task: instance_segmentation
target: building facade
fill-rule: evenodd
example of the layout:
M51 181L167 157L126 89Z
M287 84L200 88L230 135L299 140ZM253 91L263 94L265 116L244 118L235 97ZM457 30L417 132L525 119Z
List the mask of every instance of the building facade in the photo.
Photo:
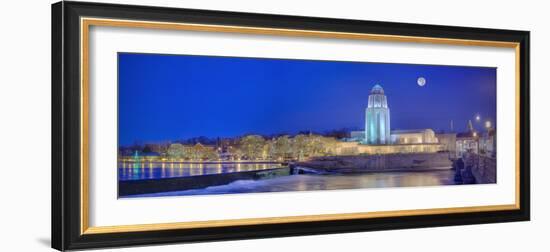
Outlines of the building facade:
M474 129L472 121L468 121L467 128L467 132L457 133L443 133L437 134L431 129L401 130L396 130L390 131L390 114L388 102L386 95L383 89L380 85L375 85L369 94L368 105L366 109L365 130L361 131L351 131L350 136L337 144L334 152L339 155L376 154L409 153L421 153L446 152L451 159L459 158L468 153L474 153L492 157L496 157L496 131L488 124L486 133L479 133Z
M479 133L473 130L466 132L456 134L456 157L462 157L468 153L472 153L490 157L496 157L496 133L494 129L491 129L484 133Z
M366 109L365 131L364 135L365 135L364 143L369 144L390 144L391 139L390 124L390 111L388 105L387 98L382 87L377 84L372 88L368 98L368 105Z
M337 144L335 152L339 155L374 154L409 153L424 153L437 152L441 150L441 146L433 130L429 129L405 130L390 130L390 112L387 98L381 85L375 85L371 90L368 99L368 104L365 114L365 131L350 131L350 138Z
M483 155L491 157L496 157L496 131L492 129L490 129L485 133L483 134L480 140L480 151Z
M479 141L478 136L476 132L472 130L467 131L469 132L464 132L456 134L456 157L460 158L465 156L465 154L470 153L475 153L475 154L479 153Z
M361 154L374 155L386 154L405 153L433 153L437 152L441 150L441 144L436 143L400 144L375 145L371 145L363 144L359 142L339 142L335 147L333 151L335 155L357 155Z
M436 134L438 141L441 146L441 151L444 151L449 153L449 158L456 158L457 134L455 133L439 133L441 134Z
M409 144L430 143L438 143L438 139L435 135L435 132L431 129L420 129L416 130L395 130L391 132L391 144Z

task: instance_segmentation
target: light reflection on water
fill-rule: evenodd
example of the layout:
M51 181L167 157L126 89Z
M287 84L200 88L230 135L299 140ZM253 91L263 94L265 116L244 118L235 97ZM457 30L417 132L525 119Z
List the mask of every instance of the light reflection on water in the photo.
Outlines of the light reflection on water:
M139 163L123 162L119 162L118 175L119 180L130 180L153 179L179 177L198 176L202 175L228 173L246 171L261 170L279 167L282 165L275 163L175 163L153 162L143 162Z
M222 194L243 193L266 192L302 191L315 190L327 190L348 189L371 188L400 187L425 186L450 185L454 184L454 170L444 170L440 171L412 172L397 172L358 174L340 175L294 175L262 180L241 180L225 185L208 187L203 189L197 189L130 196L133 197L168 196Z

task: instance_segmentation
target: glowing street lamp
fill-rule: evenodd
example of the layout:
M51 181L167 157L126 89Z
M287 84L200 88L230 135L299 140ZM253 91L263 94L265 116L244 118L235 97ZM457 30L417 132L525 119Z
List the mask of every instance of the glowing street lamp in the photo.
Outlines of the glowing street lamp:
M480 121L481 119L480 115L476 115L475 118L476 121Z
M491 126L491 121L489 120L488 119L485 123L485 127L488 129L490 129L492 125Z
M472 135L473 133L473 137L475 141L475 148L474 150L476 154L479 154L479 146L480 142L479 144L480 138L479 140L477 132L473 132Z

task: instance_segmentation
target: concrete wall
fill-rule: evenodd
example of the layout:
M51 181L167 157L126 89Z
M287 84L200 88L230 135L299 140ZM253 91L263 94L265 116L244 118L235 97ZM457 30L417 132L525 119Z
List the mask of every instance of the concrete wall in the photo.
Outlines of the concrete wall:
M496 183L496 172L497 174L496 165L496 159L491 157L484 156L475 154L467 154L465 157L465 167L470 166L471 168L471 172L475 179L476 179L476 183L482 184L491 183Z
M196 176L181 177L158 179L126 180L128 181L118 181L118 189L119 197L129 196L130 195L143 194L164 192L205 188L211 186L223 185L228 184L237 180L251 180L268 179L280 176L286 176L290 175L290 171L289 167L283 167L281 168L277 168L264 170L215 174Z
M327 172L365 172L388 171L413 171L420 170L443 169L451 168L452 164L447 153L413 153L409 154L398 154L376 155L346 156L320 157L308 161L295 163L295 166L299 166L304 167L321 170Z
M346 156L362 154L366 154L371 155L380 154L417 153L434 153L441 150L441 145L437 143L435 144L425 143L427 144L405 144L383 145L367 145L361 144L357 142L338 142L334 150L334 154L342 156Z

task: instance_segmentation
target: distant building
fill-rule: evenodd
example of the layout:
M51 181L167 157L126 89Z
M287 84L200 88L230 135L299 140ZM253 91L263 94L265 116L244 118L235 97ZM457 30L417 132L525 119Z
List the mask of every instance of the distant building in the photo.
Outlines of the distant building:
M441 150L440 144L399 144L391 145L393 144L383 145L370 145L362 144L359 142L339 142L334 149L334 153L337 155L346 155L369 154L381 154L404 153L433 153L437 152Z
M365 131L363 130L359 131L351 131L350 134L350 138L346 140L352 141L356 141L359 142L364 141L365 137Z
M452 158L456 158L457 134L455 133L439 133L441 134L436 134L436 136L441 146L441 151L445 151L449 153L449 157Z
M480 150L481 154L492 157L496 157L496 131L492 129L489 129L488 131L484 133L480 139Z
M478 153L479 147L478 136L476 132L472 130L467 132L459 133L456 136L456 156L459 157L463 157L465 153Z
M398 130L390 131L390 112L387 98L381 85L375 85L371 90L368 99L368 104L365 114L365 130L361 131L354 131L350 132L350 137L339 143L336 148L336 153L342 155L351 155L364 153L369 154L405 153L420 152L436 152L441 150L441 144L432 129L402 130Z
M390 111L388 105L387 99L381 86L377 84L371 90L370 94L368 98L368 105L366 109L365 132L364 143L369 144L390 144L391 139L390 124Z
M432 143L438 143L438 139L435 135L435 132L431 129L420 129L416 130L395 130L391 132L391 144L411 144Z
M463 157L465 153L472 153L479 154L492 157L496 157L496 130L488 128L486 132L482 133L477 133L473 127L468 126L468 132L458 133L456 137L456 157ZM468 125L472 125L470 121Z

